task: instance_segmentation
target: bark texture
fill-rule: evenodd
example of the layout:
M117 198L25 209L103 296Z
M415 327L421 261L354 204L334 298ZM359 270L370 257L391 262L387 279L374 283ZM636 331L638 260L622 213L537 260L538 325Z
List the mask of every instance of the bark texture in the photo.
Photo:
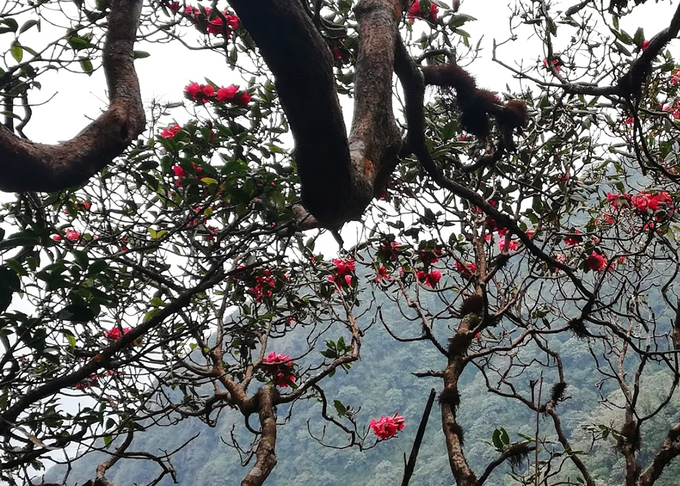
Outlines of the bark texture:
M143 0L113 0L109 16L109 30L103 50L103 66L107 81L110 105L105 112L71 140L55 145L46 145L29 141L16 136L6 126L0 125L0 191L55 191L81 184L110 163L116 156L120 155L145 128L145 118L138 80L134 65L134 46Z

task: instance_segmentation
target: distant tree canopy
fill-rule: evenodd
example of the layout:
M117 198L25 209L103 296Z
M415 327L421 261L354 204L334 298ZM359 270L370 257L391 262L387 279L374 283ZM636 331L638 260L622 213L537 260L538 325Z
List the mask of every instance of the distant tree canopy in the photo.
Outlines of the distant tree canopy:
M216 427L223 409L236 409L244 418L212 453L237 454L244 466L242 485L264 484L276 465L277 434L299 402L314 402L320 427L309 426L310 437L330 447L365 450L417 428L418 415L403 416L401 410L361 411L361 396L337 398L324 391L335 376L372 363L360 360L364 337L381 325L402 349L425 343L440 360L422 369L418 360L404 368L438 389L438 412L452 480L460 486L490 484L501 469L518 484L594 484L614 479L628 485L662 484L680 449L680 424L677 420L680 334L678 283L680 71L670 51L680 28L680 7L657 33L622 28L640 8L665 8L622 1L573 3L520 0L508 10L509 38L494 39L491 55L498 68L522 82L505 94L486 90L484 77L472 78L481 45L463 29L475 20L459 2L244 0L199 5L173 1L9 1L0 8L0 39L6 40L0 76L5 122L0 127L0 189L18 194L0 209L0 346L0 477L11 484L40 483L36 471L51 463L69 463L96 450L108 455L92 472L92 484L112 484L106 473L129 459L154 461L161 471L147 483L178 476L174 456L195 437L163 450L136 450L135 436L194 417ZM51 147L28 141L24 135L44 73L56 70L88 74L103 68L108 83L109 107L74 139ZM241 78L239 85L187 78L182 102L143 104L133 59L149 55L134 48L143 41L211 51ZM480 408L499 399L522 406L535 423L520 426L496 410L487 443L463 441L471 426L459 411L473 389ZM316 240L324 231L332 231L341 247L338 255L322 255ZM353 249L342 248L342 226L358 220L361 238ZM341 107L341 97L355 102L348 133ZM395 476L381 461L379 477ZM190 121L174 122L183 107ZM465 380L476 369L477 382Z

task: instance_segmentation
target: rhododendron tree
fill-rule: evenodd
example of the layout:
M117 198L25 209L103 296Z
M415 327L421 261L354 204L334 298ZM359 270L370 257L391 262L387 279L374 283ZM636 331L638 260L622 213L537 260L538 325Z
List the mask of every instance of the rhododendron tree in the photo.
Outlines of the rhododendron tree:
M386 357L381 348L360 361L364 338L382 332L409 358L385 380L397 383L411 373L439 389L438 427L429 426L456 484L654 484L677 471L679 425L676 413L680 335L678 312L678 118L680 114L680 68L674 56L680 25L680 8L653 15L662 25L637 29L637 11L670 8L641 1L550 3L519 0L507 14L508 27L487 45L473 29L502 6L420 0L298 1L233 0L208 4L141 0L24 2L12 0L0 7L0 39L7 39L0 74L5 119L0 128L0 190L19 192L0 207L0 382L0 476L11 484L31 484L38 469L53 462L66 464L66 484L75 459L99 450L109 457L90 469L95 484L110 484L119 465L147 459L159 466L150 483L176 478L187 441L162 451L136 451L134 439L153 429L198 419L213 427L231 410L240 417L211 453L239 455L244 465L242 485L262 485L285 460L280 432L299 409L316 414L302 434L336 452L407 448L422 390L398 390L399 406L362 408L362 401L388 400L369 387L336 398L329 382ZM54 146L30 141L27 134L53 73L105 74L108 106L74 138ZM219 78L192 70L168 93L146 106L134 64L168 43L174 55L206 52L223 68ZM653 396L645 391L660 375L667 384ZM495 61L492 74L478 67L479 56ZM522 409L522 421L511 423L505 410ZM612 411L611 421L596 413L596 402ZM352 99L351 121L341 108Z

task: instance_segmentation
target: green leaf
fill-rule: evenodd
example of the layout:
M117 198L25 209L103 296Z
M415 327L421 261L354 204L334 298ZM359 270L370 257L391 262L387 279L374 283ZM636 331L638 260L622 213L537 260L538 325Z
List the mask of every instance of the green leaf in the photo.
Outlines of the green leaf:
M134 51L134 59L141 59L150 57L150 53L143 51Z
M644 32L644 30L640 27L635 32L633 40L636 46L641 47L645 39Z
M18 40L16 40L11 47L10 50L12 57L19 63L22 61L23 57L23 49L21 45Z
M88 59L82 59L79 61L82 70L89 75L91 75L93 71L93 66L90 60Z
M503 450L503 444L501 440L501 432L499 429L495 429L492 436L492 442L495 447L499 450Z
M16 32L18 28L18 23L15 19L11 18L6 18L1 20L0 19L0 23L7 25L7 28L12 32Z
M79 50L87 48L93 46L88 39L76 36L68 37L67 43L75 50Z
M38 25L39 26L39 20L35 19L30 19L22 25L21 30L20 28L20 33L24 33L25 32L34 26ZM37 29L40 30L40 27Z
M338 400L334 400L334 406L339 416L345 416L347 412L347 409L342 402Z

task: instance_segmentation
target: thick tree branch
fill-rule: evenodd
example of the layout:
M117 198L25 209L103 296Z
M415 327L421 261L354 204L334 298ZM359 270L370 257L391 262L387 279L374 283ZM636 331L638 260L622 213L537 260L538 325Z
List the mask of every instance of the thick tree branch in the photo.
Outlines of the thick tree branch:
M661 475L665 467L676 457L680 454L680 424L677 424L670 429L659 451L655 456L652 463L641 475L638 484L641 486L651 486Z
M401 15L401 6L398 0L360 0L355 8L359 29L359 53L356 67L354 116L351 133L348 140L336 89L330 51L298 0L231 0L231 4L257 45L274 78L281 103L289 121L295 142L295 154L302 187L301 195L304 206L324 227L336 228L347 221L360 218L375 193L379 191L396 164L396 157L400 144L399 133L392 112L392 73L397 25Z
M256 450L256 462L242 482L241 486L258 486L263 484L273 469L277 462L275 450L276 438L276 420L274 414L274 397L277 391L272 387L267 386L261 388L257 394L258 412L261 428L261 435L258 446Z
M145 118L138 80L134 66L133 49L142 6L142 0L113 0L109 17L109 29L103 50L103 66L108 85L110 104L108 110L72 139L57 145L45 145L28 141L14 135L10 129L0 125L0 191L53 191L63 189L83 183L121 154L144 129Z

